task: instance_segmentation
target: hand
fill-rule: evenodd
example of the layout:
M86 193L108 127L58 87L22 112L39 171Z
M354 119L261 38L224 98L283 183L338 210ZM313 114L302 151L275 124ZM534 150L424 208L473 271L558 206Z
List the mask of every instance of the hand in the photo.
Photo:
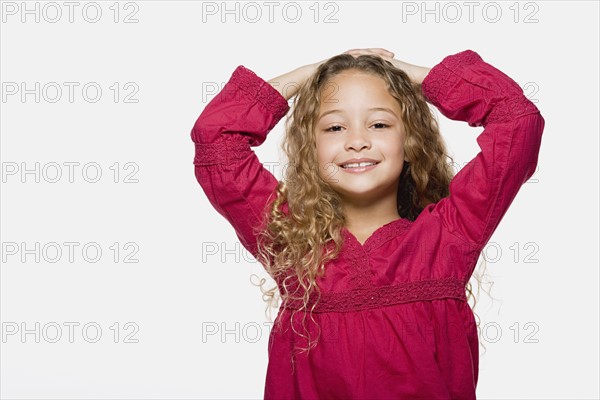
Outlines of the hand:
M317 68L321 64L328 60L326 59L299 67L289 72L266 81L271 85L287 100L291 98L296 94L298 90Z
M363 49L352 49L345 52L342 54L349 54L355 57L362 55L376 55L392 63L396 67L404 70L405 64L400 61L393 58L395 54L392 52L385 49L379 48L367 48Z
M363 54L378 55L382 57L382 58L391 59L394 57L394 53L385 49L381 48L367 48L363 49L351 49L344 52L343 54L349 54L354 56L365 55Z
M379 48L366 48L364 49L352 49L343 53L345 54L349 54L357 57L364 54L373 55L377 55L393 64L397 68L406 72L412 82L420 85L429 72L431 68L423 67L407 63L394 58L394 53L385 49Z
M299 67L289 72L266 81L273 86L287 101L294 96L299 88L314 71L323 63L329 59L329 58L317 62ZM381 56L391 61L393 60L394 53L381 48L371 48L367 49L354 49L344 52L350 54L357 56L360 54L372 54Z

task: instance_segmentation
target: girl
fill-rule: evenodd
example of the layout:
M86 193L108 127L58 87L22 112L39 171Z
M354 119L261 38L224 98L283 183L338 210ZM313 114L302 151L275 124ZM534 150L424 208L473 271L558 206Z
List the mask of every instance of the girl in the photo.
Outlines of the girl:
M536 106L525 97L520 86L469 49L446 57L431 69L397 61L392 53L383 49L355 49L267 81L239 65L221 92L204 109L190 133L195 145L195 175L212 205L232 225L242 244L260 261L278 286L268 293L272 300L277 289L283 300L269 339L269 359L264 397L268 399L475 399L478 376L478 338L474 315L464 294L477 260L519 190L535 171L545 121ZM444 143L428 102L449 118L485 128L476 140L482 151L453 177ZM284 181L280 182L260 163L251 147L258 146L289 109L287 100L295 97L293 110L286 122L284 149L289 160Z

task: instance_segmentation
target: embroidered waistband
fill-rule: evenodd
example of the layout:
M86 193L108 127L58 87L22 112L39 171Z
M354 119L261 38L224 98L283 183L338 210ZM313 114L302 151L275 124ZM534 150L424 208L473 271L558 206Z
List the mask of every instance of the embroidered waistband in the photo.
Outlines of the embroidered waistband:
M450 298L467 301L465 284L455 277L409 282L399 284L356 289L350 291L334 293L323 293L312 312L346 312L376 308L411 302ZM283 308L294 310L300 310L304 302L298 299L285 301ZM315 302L312 298L308 305L309 311Z

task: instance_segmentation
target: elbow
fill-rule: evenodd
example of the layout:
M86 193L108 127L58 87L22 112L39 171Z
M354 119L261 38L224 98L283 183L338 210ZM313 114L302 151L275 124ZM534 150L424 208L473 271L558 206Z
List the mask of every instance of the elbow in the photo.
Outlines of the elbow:
M536 154L539 153L540 148L544 129L545 127L545 120L539 111L538 113L533 114L531 119L529 132L531 132L532 140L534 149Z
M197 144L204 143L206 142L207 132L207 126L202 117L202 115L199 116L191 130L190 136L193 142Z
M216 120L214 116L219 114L212 111L208 108L205 108L196 119L190 133L190 136L193 142L197 144L212 143L220 136L220 134L224 129L222 121Z
M525 172L523 182L524 183L530 180L534 174L539 168L539 156L541 148L542 139L545 123L543 116L539 113L531 114L525 118L526 128L524 131L526 134L522 143L523 147L526 149L525 154L523 154L522 160L527 162L527 165L523 172Z

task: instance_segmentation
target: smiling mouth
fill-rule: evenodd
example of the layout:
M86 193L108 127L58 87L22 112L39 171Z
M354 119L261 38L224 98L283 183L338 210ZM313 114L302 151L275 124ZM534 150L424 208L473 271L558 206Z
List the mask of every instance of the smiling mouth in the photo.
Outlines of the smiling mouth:
M354 169L363 168L376 165L380 163L378 162L362 162L358 163L349 163L341 165L342 168L347 169Z

